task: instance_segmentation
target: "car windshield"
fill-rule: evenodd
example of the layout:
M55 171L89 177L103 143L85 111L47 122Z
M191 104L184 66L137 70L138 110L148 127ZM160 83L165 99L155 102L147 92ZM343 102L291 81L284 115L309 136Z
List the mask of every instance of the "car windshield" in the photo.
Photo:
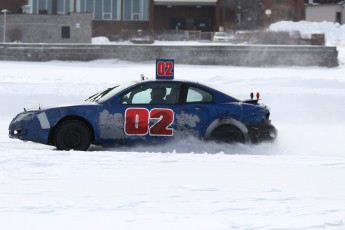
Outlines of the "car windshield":
M124 84L112 87L97 93L93 95L86 99L86 101L90 101L95 102L102 103L129 87L137 83L138 82L129 82Z

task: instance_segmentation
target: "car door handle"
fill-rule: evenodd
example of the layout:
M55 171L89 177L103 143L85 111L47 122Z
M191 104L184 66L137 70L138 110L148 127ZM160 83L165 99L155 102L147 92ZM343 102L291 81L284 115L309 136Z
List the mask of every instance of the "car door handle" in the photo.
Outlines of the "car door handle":
M205 110L205 107L201 106L197 106L193 109L200 111L201 110Z
M202 107L197 107L199 106L196 107L187 109L183 109L180 111L188 111L189 109L189 111L194 109L195 110L199 111L205 109Z

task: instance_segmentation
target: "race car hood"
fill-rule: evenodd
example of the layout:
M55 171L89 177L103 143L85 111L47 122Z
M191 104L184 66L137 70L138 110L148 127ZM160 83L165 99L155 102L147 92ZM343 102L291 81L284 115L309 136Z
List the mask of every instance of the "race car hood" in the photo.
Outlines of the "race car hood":
M42 111L50 109L55 109L68 107L81 106L92 106L99 105L98 103L89 101L75 101L73 102L61 103L57 104L53 104L45 106L46 105L38 105L32 108L28 109L23 109L26 111L24 112Z
M68 116L78 116L86 118L94 119L94 115L95 107L99 107L102 105L94 102L85 102L81 102L61 104L56 106L51 105L46 107L38 106L33 108L29 110L25 110L14 117L9 126L9 137L13 138L17 138L46 144L49 142L48 138L49 134L49 130L56 125L59 120L63 117Z
M15 116L10 124L9 129L16 129L19 127L28 126L28 124L23 124L25 123L39 120L41 128L49 128L55 124L60 118L69 115L82 116L87 114L91 114L95 106L101 106L100 104L93 102L80 101L80 102L60 104L55 106L53 105L45 107L39 106L32 108L29 110L24 109L24 111L20 113Z

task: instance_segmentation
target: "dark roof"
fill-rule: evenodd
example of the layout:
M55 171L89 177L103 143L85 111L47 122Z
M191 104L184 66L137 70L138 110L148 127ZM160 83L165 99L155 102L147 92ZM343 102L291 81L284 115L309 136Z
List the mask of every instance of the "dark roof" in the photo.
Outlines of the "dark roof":
M313 3L324 4L331 4L340 3L344 1L345 0L313 0ZM309 2L309 0L305 0L305 3L308 4Z

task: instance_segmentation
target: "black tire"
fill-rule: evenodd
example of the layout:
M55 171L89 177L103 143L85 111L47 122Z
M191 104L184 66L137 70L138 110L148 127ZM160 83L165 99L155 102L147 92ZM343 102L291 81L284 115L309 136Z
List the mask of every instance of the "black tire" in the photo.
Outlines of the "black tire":
M54 143L58 150L73 150L86 151L89 147L91 143L91 134L89 129L83 122L75 120L69 120L71 121L66 121L62 123L56 128L54 136Z
M213 141L221 143L227 143L231 144L238 143L245 143L245 138L242 132L237 127L230 125L222 125L224 126L217 127L213 132L210 139Z

